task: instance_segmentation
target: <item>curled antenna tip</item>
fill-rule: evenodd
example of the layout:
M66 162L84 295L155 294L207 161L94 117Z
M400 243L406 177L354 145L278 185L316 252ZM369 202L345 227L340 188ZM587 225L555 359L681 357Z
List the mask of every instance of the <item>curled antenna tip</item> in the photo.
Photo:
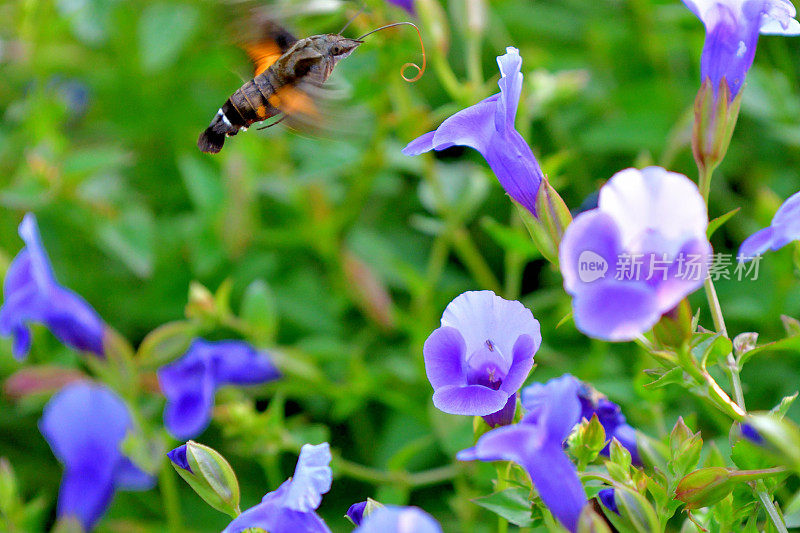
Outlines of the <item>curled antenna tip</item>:
M415 82L419 80L425 72L426 66L426 54L422 37L419 28L413 23L407 21L390 24L374 29L359 37L357 40L362 40L367 36L373 33L386 29L402 25L412 26L417 32L419 39L422 56L422 67L412 62L405 63L401 68L401 77L408 82ZM412 77L408 77L404 74L407 68L415 68L417 71L416 75Z

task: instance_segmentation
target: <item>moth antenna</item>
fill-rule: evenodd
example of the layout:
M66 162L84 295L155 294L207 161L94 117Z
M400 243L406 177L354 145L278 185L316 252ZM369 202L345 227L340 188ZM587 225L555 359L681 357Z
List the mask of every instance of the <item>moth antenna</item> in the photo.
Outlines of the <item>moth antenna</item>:
M413 27L418 34L423 61L421 67L414 63L410 62L404 64L401 68L401 77L408 82L415 82L419 80L425 72L426 66L426 54L422 37L419 28L413 23L406 21L386 25L370 31L355 40L361 41L367 36L376 32L386 29L402 25L408 25ZM405 70L410 67L417 69L417 74L411 78L406 77Z
M358 16L362 14L365 10L365 6L363 4L360 9L350 18L338 33L338 35L341 35Z

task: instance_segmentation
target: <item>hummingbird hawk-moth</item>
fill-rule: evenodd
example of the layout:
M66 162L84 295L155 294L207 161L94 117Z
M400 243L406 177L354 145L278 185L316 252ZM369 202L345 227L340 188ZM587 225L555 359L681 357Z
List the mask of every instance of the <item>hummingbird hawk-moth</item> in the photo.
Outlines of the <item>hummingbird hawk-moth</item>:
M340 34L324 34L298 39L274 22L269 21L263 24L261 38L242 45L256 68L254 77L233 93L218 111L207 128L198 138L198 147L202 152L215 153L220 151L226 138L246 129L251 125L279 115L295 117L306 117L306 121L311 121L318 113L312 93L328 79L337 63L349 55L363 42L363 38L376 31L403 24L414 25L408 22L394 23L371 31L357 39L347 38ZM408 62L403 67L411 66L418 69L416 78L403 78L409 81L417 81L425 69L425 56L423 47L423 68Z

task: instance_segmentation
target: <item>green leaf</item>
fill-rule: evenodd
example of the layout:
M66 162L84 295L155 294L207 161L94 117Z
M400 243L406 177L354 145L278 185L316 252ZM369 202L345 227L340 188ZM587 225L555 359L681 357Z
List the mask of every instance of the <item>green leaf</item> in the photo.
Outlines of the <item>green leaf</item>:
M711 237L716 231L718 229L738 212L742 208L738 207L722 215L711 220L708 225L707 230L707 238L711 239Z
M139 22L139 44L142 65L145 70L152 71L160 70L174 63L194 32L198 19L198 13L195 7L188 5L166 4L153 4L145 7Z
M676 367L662 373L652 382L645 384L645 387L650 388L660 388L672 384L679 384L684 382L684 373L683 369L679 367ZM651 375L648 371L648 375Z
M481 226L496 243L506 251L513 251L522 254L525 259L531 260L540 256L540 253L530 240L529 236L519 229L506 226L487 216L483 216L480 221Z
M130 208L122 213L119 218L101 223L98 233L98 239L102 247L107 250L118 259L133 273L141 278L147 278L152 274L155 254L154 249L156 229L154 217L149 210L142 208Z
M787 396L783 398L777 406L770 410L771 413L776 414L779 418L783 418L791 407L798 396L798 392L795 392L793 395Z
M140 345L137 354L137 358L143 365L156 367L168 363L186 352L192 340L199 334L200 328L192 321L175 321L163 325L150 332L144 339Z
M743 353L740 358L739 364L742 365L755 355L757 355L763 352L778 351L788 351L798 353L800 353L800 335L795 335L759 346Z
M209 217L219 212L223 204L225 196L225 190L221 183L219 173L212 168L209 164L192 155L184 154L179 157L177 162L184 185L196 209L205 217Z
M479 506L491 511L504 518L509 522L520 527L529 527L534 523L531 514L531 504L528 498L530 492L526 489L520 488L511 488L485 496L470 500Z

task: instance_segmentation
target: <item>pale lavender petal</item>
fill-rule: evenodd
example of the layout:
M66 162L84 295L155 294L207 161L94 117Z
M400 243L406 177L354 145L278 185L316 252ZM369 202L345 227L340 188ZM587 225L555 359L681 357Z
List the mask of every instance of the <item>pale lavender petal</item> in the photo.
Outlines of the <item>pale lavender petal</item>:
M441 533L442 529L435 519L427 513L416 507L406 507L384 506L374 510L353 533Z
M658 234L663 242L670 243L669 249L658 249L672 258L687 240L704 236L708 223L706 204L696 185L685 176L657 167L648 167L641 170L631 168L616 173L601 189L598 202L599 210L613 218L620 233L621 244L628 252L644 252L655 251L643 245L650 234Z
M492 144L496 133L495 126L495 112L497 104L498 95L494 95L472 106L458 112L444 121L434 133L433 146L436 150L442 150L457 145L470 147L480 152L485 157L487 151Z
M689 240L684 244L677 254L677 258L668 269L666 275L655 273L651 281L651 286L655 289L657 301L656 305L662 314L672 309L689 294L700 288L707 276L708 266L711 260L713 251L706 237ZM691 271L687 265L690 260L697 263L698 267L695 271Z
M427 377L435 390L445 386L460 385L466 385L467 381L464 366L466 355L466 348L464 340L459 330L452 327L443 326L433 331L425 342L423 348L423 352Z
M483 416L491 414L503 408L508 399L508 395L505 391L495 390L479 385L470 385L468 386L449 386L440 388L434 392L433 399L434 406L444 412L451 414L475 416Z
M514 128L516 112L522 89L523 77L521 73L521 68L522 60L517 49L513 47L506 47L506 54L497 58L497 62L501 73L501 78L498 82L501 92L501 97L498 102L497 111L497 123L500 125L498 129Z
M45 291L56 284L55 278L49 258L42 243L40 234L35 216L31 213L27 213L24 217L18 229L19 234L26 246L25 249L30 253L31 276L34 282L39 286L40 290Z
M570 225L564 235L559 248L559 264L564 280L565 290L574 296L584 285L601 283L605 279L613 278L620 253L620 232L614 220L610 215L595 209L578 215Z
M436 131L431 131L410 142L402 151L403 155L412 156L419 155L434 149L433 141Z
M300 512L282 506L280 496L282 487L272 493L267 494L261 503L243 512L226 527L222 533L240 533L251 528L259 528L270 533L330 533L330 530L321 518L313 512Z
M767 227L753 234L744 241L741 245L738 252L737 257L745 259L751 259L758 255L762 255L771 248L774 237L774 231L772 227Z
M322 495L330 490L332 482L332 471L329 464L332 459L328 442L317 445L303 444L294 474L284 499L284 506L296 511L309 512L318 508L322 499Z
M533 341L536 351L541 343L540 327L530 310L519 302L507 300L497 296L491 291L468 291L455 298L444 311L441 322L443 326L449 326L457 329L464 338L466 345L466 353L470 354L484 346L487 340L492 342L504 359L510 363L513 359L513 348L519 335L529 335Z
M582 383L570 374L565 374L557 378L551 379L545 384L535 383L523 389L521 399L524 406L532 415L537 424L544 425L549 439L560 444L565 440L575 425L579 422L581 413L581 405L578 395Z
M80 521L86 531L91 531L110 505L114 494L114 489L111 472L101 460L93 463L87 463L75 469L65 471L60 487L58 502L58 517L75 517Z
M520 335L515 343L512 351L513 357L513 361L506 376L505 376L499 389L509 394L513 394L520 388L527 378L533 366L534 360L534 354L537 348L535 341L530 335Z
M125 490L137 491L148 490L154 487L156 482L156 478L144 471L127 457L121 457L115 467L113 474L113 481L115 488Z
M628 341L653 327L658 321L662 313L658 307L655 292L646 285L611 280L591 285L573 298L574 321L579 330L591 337L612 341Z

